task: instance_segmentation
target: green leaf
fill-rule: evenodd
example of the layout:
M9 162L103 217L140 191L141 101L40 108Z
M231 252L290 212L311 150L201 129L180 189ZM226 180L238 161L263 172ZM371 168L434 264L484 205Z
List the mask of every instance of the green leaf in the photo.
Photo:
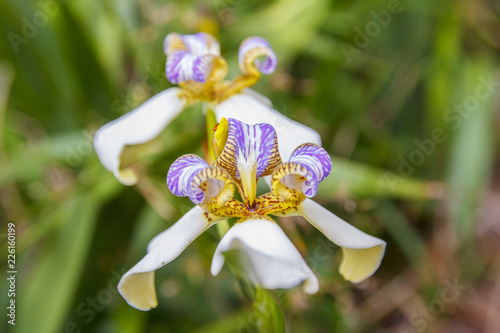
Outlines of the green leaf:
M248 321L249 325L254 325L258 332L269 333L276 333L285 332L285 321L283 311L274 298L271 296L269 291L268 291L259 287L256 290L256 298L254 302L254 310L255 320L251 321Z
M56 233L52 244L45 250L38 253L33 267L25 266L26 271L20 270L22 275L31 272L19 293L19 318L29 318L29 320L19 320L16 328L16 332L29 332L52 333L58 331L70 309L71 302L82 272L90 245L98 208L98 203L90 193L70 199L62 208L61 218L63 222L60 229Z
M45 247L34 246L35 251L31 254L35 258L29 258L27 253L23 253L19 276L24 279L23 287L19 289L19 318L30 318L30 320L19 320L16 328L16 332L31 332L50 333L58 331L63 326L66 315L71 311L70 307L80 279L92 241L92 237L100 205L117 192L116 181L111 182L95 177L91 187L83 187L81 193L75 195L62 203L53 216L58 219L54 222L51 236L44 235Z
M388 171L368 166L364 164L343 159L336 157L332 157L332 171L328 177L319 185L317 197L330 200L334 197L344 197L347 195L359 197L368 197L397 198L413 200L428 200L442 195L442 186L435 182L425 181L409 177L402 177Z
M469 60L462 67L461 85L458 95L463 96L460 104L471 103L469 106L463 108L461 113L456 111L453 115L453 120L452 128L455 132L453 136L449 175L450 193L448 205L452 220L460 240L470 239L470 235L475 224L482 195L488 184L491 173L494 152L493 135L494 137L493 116L495 108L494 102L499 90L497 76L492 75L494 66L487 61L481 62L476 62ZM486 84L491 78L494 82L490 86ZM472 104L475 100L478 104Z
M395 205L389 202L380 202L377 206L375 213L379 218L379 220L394 240L408 261L415 269L418 273L421 262L422 263L430 262L426 259L425 244L415 229L404 215L399 211Z
M254 313L254 309L250 307L247 307L230 314L224 317L216 319L210 323L196 329L193 333L209 333L232 332L245 332L247 327L248 319Z

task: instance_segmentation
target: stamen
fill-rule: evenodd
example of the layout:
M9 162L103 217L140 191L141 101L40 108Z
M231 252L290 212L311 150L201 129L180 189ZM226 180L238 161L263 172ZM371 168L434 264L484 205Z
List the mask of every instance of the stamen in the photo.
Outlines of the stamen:
M215 158L218 158L221 154L226 144L228 137L229 126L228 122L226 118L222 118L219 124L217 124L214 128L214 133L212 141L212 145L214 150L215 156Z

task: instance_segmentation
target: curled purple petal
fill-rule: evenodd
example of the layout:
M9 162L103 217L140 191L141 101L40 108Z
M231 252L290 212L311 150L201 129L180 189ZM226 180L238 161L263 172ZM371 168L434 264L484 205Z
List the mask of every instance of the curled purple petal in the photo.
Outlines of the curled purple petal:
M300 163L310 168L312 172L316 175L318 182L323 181L329 174L331 170L332 164L331 158L325 150L320 146L316 144L310 143L305 143L295 149L292 153L289 159L289 162L293 162Z
M271 181L271 185L274 193L284 198L289 198L293 191L297 191L302 192L308 198L314 197L317 193L318 183L325 179L329 174L332 165L331 160L327 152L321 146L311 143L306 143L296 148L293 152L288 162L281 164L274 170Z
M186 47L187 51L191 54L199 56L209 53L208 54L220 55L220 47L218 42L211 34L200 32L202 33L198 33L191 35L180 35Z
M188 196L193 203L200 204L209 211L218 208L233 197L235 188L230 175L224 169L214 166L209 166L204 160L197 156L192 154L188 154L180 157L170 167L167 177L167 184L172 193L177 196ZM210 207L206 204L214 198L217 198L216 203Z
M277 64L277 58L268 41L260 37L249 37L241 43L238 56L240 69L243 74L256 74L255 69L264 74L270 74L275 71ZM264 57L264 59L260 59L260 57Z
M200 189L192 189L191 185L195 176L204 169L210 167L205 160L195 155L189 154L179 157L171 166L167 175L167 186L174 195L179 196L189 196L192 202L199 205L204 199L204 192Z
M167 56L169 56L177 51L182 50L187 52L192 55L197 56L207 54L220 55L220 47L218 41L212 35L205 33L198 33L191 35L184 35L176 33L171 33L166 36L164 43L164 51Z
M199 56L194 56L185 51L178 51L167 57L166 68L166 74L167 78L171 83L176 84L182 83L187 81L206 82L207 78L211 73L215 56L210 54L207 54Z
M306 180L302 184L302 190L305 196L310 198L315 196L317 192L318 183L324 180L330 173L332 165L331 159L327 152L320 146L312 143L306 143L296 148L290 157L289 162L299 164L309 172L304 176ZM289 182L290 178L284 176L283 182L286 186Z
M167 56L166 67L166 75L168 80L174 84L178 84L188 81L205 82L212 71L213 65L215 60L220 57L220 49L217 40L211 35L204 33L199 33L192 35L181 35L176 33L172 33L166 36L164 46L164 50Z

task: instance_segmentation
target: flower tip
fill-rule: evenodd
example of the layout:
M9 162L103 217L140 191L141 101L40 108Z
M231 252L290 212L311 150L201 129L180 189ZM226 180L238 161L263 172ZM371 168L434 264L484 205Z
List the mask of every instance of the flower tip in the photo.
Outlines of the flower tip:
M384 242L381 244L370 248L360 249L342 248L343 258L339 270L340 274L344 277L345 280L354 283L359 283L370 277L378 268L380 265L385 252L386 243Z
M319 282L317 278L314 274L311 274L311 277L305 280L303 284L303 289L305 293L310 294L316 294L319 290Z
M217 276L220 272L223 266L225 260L224 256L220 253L216 253L213 257L211 266L210 271L213 277Z
M154 285L154 272L134 273L130 273L128 272L123 276L118 284L117 289L120 294L130 306L142 311L148 311L158 306L158 303Z
M116 170L114 173L115 176L119 181L121 183L124 185L129 186L135 185L138 181L138 179L137 175L134 170L133 170L129 168L129 169Z

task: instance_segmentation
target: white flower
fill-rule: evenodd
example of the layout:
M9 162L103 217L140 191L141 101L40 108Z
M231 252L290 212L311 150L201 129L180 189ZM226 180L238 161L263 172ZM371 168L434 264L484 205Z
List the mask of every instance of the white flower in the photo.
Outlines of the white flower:
M239 50L239 63L242 74L231 82L225 81L228 66L220 54L219 45L215 38L208 34L183 35L172 33L166 37L164 49L167 56L166 75L169 81L180 86L168 89L151 98L127 114L105 125L97 131L94 140L94 145L98 156L105 168L113 172L116 178L125 185L133 185L138 181L134 169L121 166L121 155L125 146L145 143L155 138L186 106L201 101L207 102L214 111L218 122L222 117L239 119L249 124L268 123L274 126L280 139L281 154L286 158L296 146L306 142L321 144L320 138L317 132L301 124L289 119L273 109L269 100L248 88L257 82L261 74L270 74L275 70L277 62L276 56L267 41L259 37L250 37L243 41Z
M211 271L214 276L219 273L227 257L236 258L236 263L251 283L267 288L291 288L304 281L304 292L315 293L319 288L318 280L296 249L270 215L301 215L328 237L333 242L341 247L344 255L339 271L348 281L359 282L373 274L380 264L385 250L385 242L362 232L339 218L310 199L316 194L319 183L327 177L331 169L331 160L326 151L315 143L305 143L295 148L284 163L279 152L275 128L268 124L249 125L232 118L227 120L223 117L214 135L213 145L217 158L212 166L199 157L191 154L182 156L173 163L168 173L167 184L173 195L186 196L197 205L171 227L157 236L149 243L147 255L121 278L118 287L119 291L129 304L141 310L149 310L157 305L154 283L154 271L173 260L199 235L218 221L232 217L240 218L222 238L216 249L212 263ZM257 196L256 187L258 179L269 175L272 192ZM232 198L236 188L239 192L243 201Z
M235 225L227 232L218 245L214 254L211 269L212 275L216 276L222 269L225 259L225 253L236 250L238 264L241 271L245 272L248 279L254 284L268 289L291 288L304 281L304 291L311 294L317 292L319 288L318 279L304 261L298 251L279 226L272 222L262 219L250 220Z

